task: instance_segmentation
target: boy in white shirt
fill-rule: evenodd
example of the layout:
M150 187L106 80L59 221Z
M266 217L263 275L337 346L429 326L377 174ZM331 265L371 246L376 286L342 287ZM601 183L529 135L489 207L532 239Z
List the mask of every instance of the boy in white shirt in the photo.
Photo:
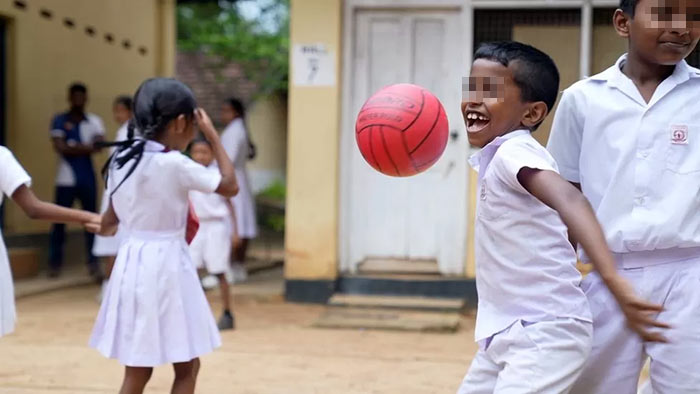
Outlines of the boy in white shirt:
M514 393L567 393L581 372L590 351L593 331L589 306L580 285L581 275L576 268L576 253L568 238L569 234L575 237L590 255L596 267L625 313L631 328L649 340L664 340L659 335L648 332L648 326L664 326L647 317L646 312L661 309L639 299L616 271L614 261L590 206L580 192L558 174L556 163L543 147L530 135L545 118L556 101L559 83L558 70L549 56L530 46L514 42L483 44L476 53L468 84L468 98L461 104L470 143L483 149L469 160L479 172L479 196L475 233L476 238L477 288L479 297L475 336L480 348L459 390L459 394Z
M199 229L190 246L190 253L193 261L198 268L206 268L207 272L217 278L220 289L223 307L223 311L218 323L219 330L235 329L235 319L230 306L230 291L228 282L225 275L229 268L229 260L232 249L232 243L238 242L238 237L235 225L235 217L233 217L233 229L228 222L234 213L231 201L215 193L207 194L196 191L190 191L189 196L191 202L199 219ZM211 172L219 172L215 165L212 148L208 141L203 139L197 139L190 145L190 154L193 160L206 167L210 167Z
M592 310L594 326L593 351L584 372L572 392L577 393L634 393L644 360L651 357L651 382L655 393L700 393L700 70L690 67L683 59L691 53L700 39L700 0L623 0L614 16L614 25L618 34L628 40L628 52L606 71L575 84L564 92L553 126L548 148L560 166L562 176L580 188L591 203L605 231L607 243L614 254L620 274L630 282L637 293L665 308L655 317L673 326L666 333L670 343L649 343L642 340L626 327L624 317L596 273L587 277L583 284Z

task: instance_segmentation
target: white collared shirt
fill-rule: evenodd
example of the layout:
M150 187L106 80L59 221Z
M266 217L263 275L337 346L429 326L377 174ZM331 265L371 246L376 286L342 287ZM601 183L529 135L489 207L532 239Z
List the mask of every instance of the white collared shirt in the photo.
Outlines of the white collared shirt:
M690 67L684 60L677 65L672 75L661 83L647 105L632 80L622 73L621 67L627 56L622 56L614 66L595 76L578 82L564 92L555 117L548 148L560 167L562 176L570 181L580 183L584 194L590 201L605 231L607 240L612 251L618 253L659 251L664 249L700 247L700 70Z
M216 193L207 193L195 190L191 190L189 193L189 197L197 215L200 220L219 220L224 221L231 217L232 214L228 205L226 198ZM220 173L218 167L214 162L206 169L213 174L220 177Z
M590 310L585 296L580 287L581 275L576 266L576 254L568 239L567 229L557 212L547 206L527 191L517 179L518 172L524 167L557 172L557 165L549 153L525 130L518 130L496 139L470 158L470 163L479 173L479 186L475 233L475 252L477 272L478 309L475 333L476 340L480 342L505 329L517 321L534 322L564 317L591 321Z

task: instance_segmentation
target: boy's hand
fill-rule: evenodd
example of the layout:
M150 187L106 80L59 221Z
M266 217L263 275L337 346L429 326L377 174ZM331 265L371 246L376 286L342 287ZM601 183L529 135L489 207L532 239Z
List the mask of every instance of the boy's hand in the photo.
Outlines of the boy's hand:
M650 303L638 297L630 284L623 277L617 276L605 281L612 294L613 294L626 318L628 327L635 332L646 342L654 342L667 343L668 341L661 333L649 331L649 328L653 327L666 329L671 327L667 324L656 320L650 315L663 311L663 306Z
M210 118L206 112L201 108L197 108L195 111L195 115L199 129L207 140L210 142L219 138L218 134Z

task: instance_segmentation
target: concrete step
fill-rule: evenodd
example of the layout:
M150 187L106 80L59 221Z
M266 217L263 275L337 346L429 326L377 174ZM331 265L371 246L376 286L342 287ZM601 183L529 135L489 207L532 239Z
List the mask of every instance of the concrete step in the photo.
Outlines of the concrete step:
M338 279L335 292L343 294L398 296L464 299L470 305L475 305L477 299L475 281L462 277L453 277L438 275L401 274L376 274L370 275L359 274L355 275L343 275Z
M361 274L392 274L425 275L440 275L439 267L436 260L416 260L394 259L368 259L358 266L358 272Z
M458 330L460 319L460 314L456 313L424 312L377 309L361 308L329 307L316 321L313 326L319 328L344 329L369 329L403 331L452 333Z
M466 308L466 300L457 298L434 298L422 297L400 296L365 295L343 294L335 294L328 302L329 306L340 307L367 308L408 310L417 311L452 312L458 313Z

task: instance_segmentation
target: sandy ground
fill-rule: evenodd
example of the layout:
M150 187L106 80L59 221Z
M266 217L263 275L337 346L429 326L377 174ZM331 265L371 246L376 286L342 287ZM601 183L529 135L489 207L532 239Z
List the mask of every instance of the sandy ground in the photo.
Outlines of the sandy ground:
M310 328L310 324L323 310L323 306L286 304L277 297L261 297L253 294L236 296L237 331L223 333L223 347L202 359L203 366L198 384L197 393L454 393L467 369L476 348L473 342L473 318L465 317L460 331L455 334L435 334L345 330L326 330ZM54 394L115 393L120 385L123 369L116 361L105 359L86 345L98 310L95 287L83 287L20 299L18 303L19 324L15 333L0 339L0 394ZM173 374L168 366L157 367L146 393L167 393ZM218 314L218 306L215 301L213 307ZM214 292L209 299L217 298Z

